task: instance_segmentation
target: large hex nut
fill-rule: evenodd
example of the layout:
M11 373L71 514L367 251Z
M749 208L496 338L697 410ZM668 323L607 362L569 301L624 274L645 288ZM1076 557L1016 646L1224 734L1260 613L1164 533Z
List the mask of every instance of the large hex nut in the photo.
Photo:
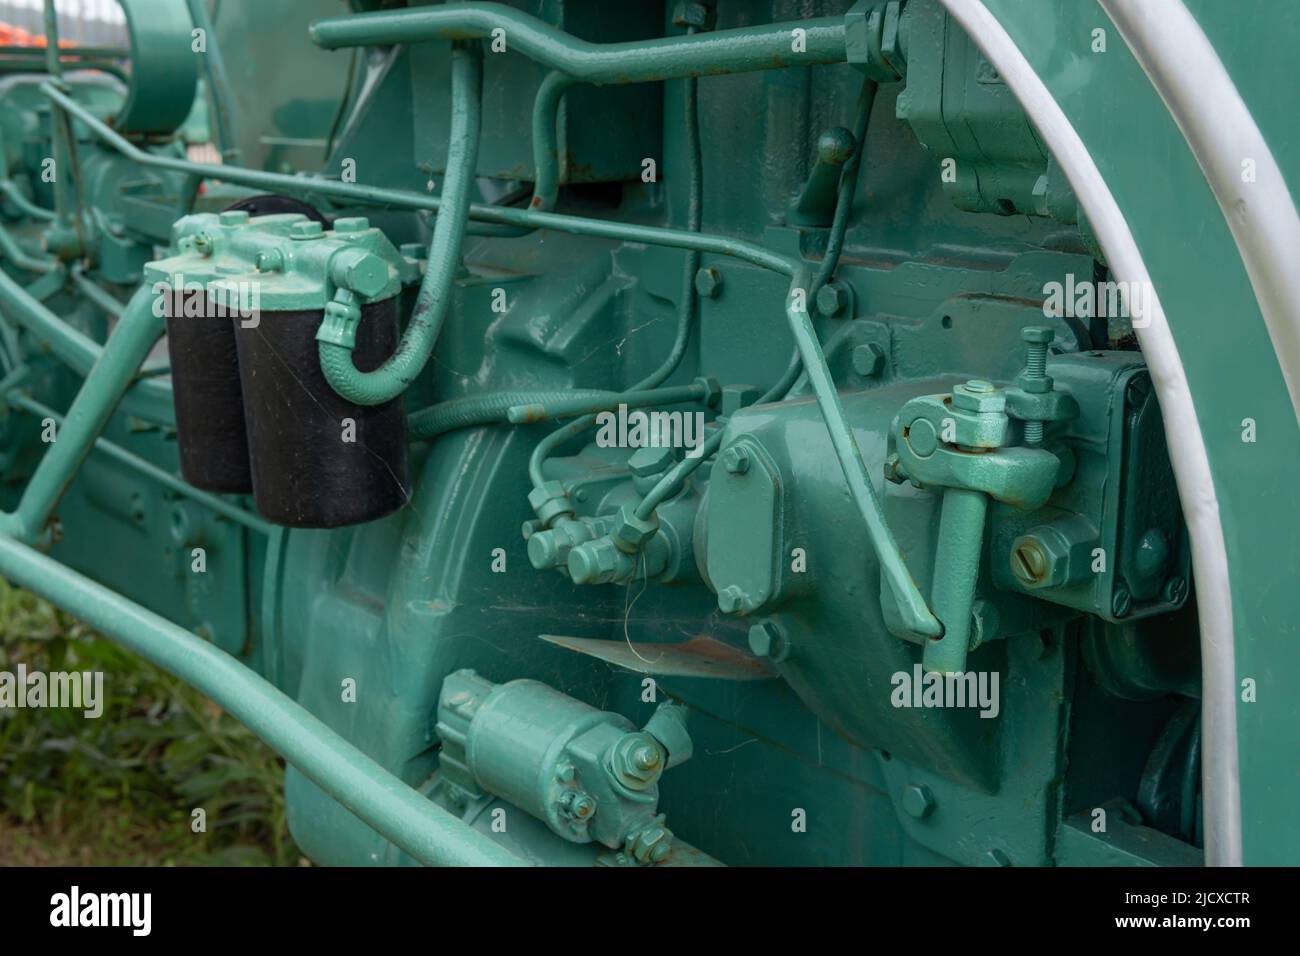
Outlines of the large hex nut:
M616 546L627 553L636 553L642 545L653 537L659 529L659 520L656 514L649 519L642 519L636 515L636 505L626 504L621 508L611 536Z

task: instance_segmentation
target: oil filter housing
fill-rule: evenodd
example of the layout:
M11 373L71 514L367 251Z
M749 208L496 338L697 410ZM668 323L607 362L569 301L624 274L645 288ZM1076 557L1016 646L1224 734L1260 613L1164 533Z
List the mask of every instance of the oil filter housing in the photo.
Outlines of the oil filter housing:
M321 373L315 337L327 303L341 289L360 299L362 317L353 358L363 372L378 367L392 352L398 339L397 302L403 278L414 267L363 218L341 218L330 231L318 220L297 213L252 217L245 210L187 216L173 227L173 255L145 267L167 316L182 476L193 485L213 491L252 493L258 511L271 522L293 527L337 527L377 519L404 505L410 489L404 403L401 397L377 406L359 406L338 396Z

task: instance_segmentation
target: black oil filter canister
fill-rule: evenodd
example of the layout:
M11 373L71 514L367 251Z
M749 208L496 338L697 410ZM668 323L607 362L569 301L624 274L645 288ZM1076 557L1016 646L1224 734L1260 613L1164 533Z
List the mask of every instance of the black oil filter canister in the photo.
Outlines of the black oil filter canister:
M249 446L251 452L253 496L258 511L272 523L301 528L332 528L378 519L404 506L410 495L406 417L402 396L377 406L359 406L337 395L320 369L316 332L323 319L324 311L262 311L256 324L234 324ZM359 371L374 371L392 354L398 340L397 297L363 305L352 358Z
M217 493L249 494L253 490L235 333L235 321L222 309L214 309L202 286L162 289L181 472L185 481L198 488Z

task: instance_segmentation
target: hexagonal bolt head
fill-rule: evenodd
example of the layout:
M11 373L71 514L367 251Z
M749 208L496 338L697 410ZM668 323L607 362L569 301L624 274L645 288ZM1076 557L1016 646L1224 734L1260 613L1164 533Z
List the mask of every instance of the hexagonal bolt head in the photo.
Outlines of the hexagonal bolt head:
M751 650L756 656L768 658L776 662L784 661L789 655L789 646L782 631L773 621L764 621L752 626L749 632L748 641Z
M698 30L706 30L711 29L715 20L715 15L711 7L703 3L686 0L677 4L673 10L672 23L679 28L694 27Z
M642 519L636 515L636 506L629 503L622 506L612 536L616 544L630 551L635 551L654 536L659 529L659 521L657 515L652 515L650 519Z
M901 798L901 803L904 810L910 816L918 820L926 818L932 814L936 806L936 801L930 789L926 785L910 784L904 788Z
M714 267L710 266L699 269L695 276L695 287L698 294L706 298L716 298L720 293L724 282L722 273Z
M721 462L725 470L731 474L742 475L748 472L751 464L751 455L745 447L737 445L733 445L725 449L721 457Z
M863 377L871 378L878 377L883 371L885 367L886 356L883 348L873 343L856 346L852 352L852 367L857 374Z
M627 464L629 470L635 477L647 477L660 474L676 463L676 455L673 448L666 446L647 446L636 449L629 458Z
M748 596L739 586L729 585L721 589L717 595L719 609L724 613L732 613L745 614L750 608L750 601Z
M967 411L982 413L1001 413L1005 411L1006 404L1005 393L985 380L972 380L966 383L954 386L952 393L952 403L954 407Z
M596 800L585 792L579 790L567 791L561 799L561 812L566 816L576 820L586 820L594 814L596 807Z
M305 220L292 224L290 231L290 238L297 240L311 240L323 237L323 227L320 222L313 220Z
M850 295L846 287L837 282L832 282L823 286L817 293L816 302L818 310L823 316L832 317L839 315L848 307Z
M576 546L568 554L566 565L571 579L577 584L598 583L605 583L612 579L617 570L621 553L609 538L602 538L595 541Z
M1054 341L1055 334L1052 328L1044 326L1035 326L1022 329L1021 334L1022 341L1028 344L1047 345Z
M364 232L370 228L370 224L368 219L364 217L341 217L333 221L332 230L337 234L354 234Z

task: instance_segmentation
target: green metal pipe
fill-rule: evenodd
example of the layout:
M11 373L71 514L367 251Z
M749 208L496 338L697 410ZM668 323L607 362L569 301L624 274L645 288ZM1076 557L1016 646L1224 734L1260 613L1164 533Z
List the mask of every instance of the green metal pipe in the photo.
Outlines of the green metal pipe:
M810 299L814 301L821 288L831 279L840 259L853 201L858 185L858 177L871 115L879 84L868 78L863 85L856 110L854 127L855 145L852 153L841 171L836 205L830 229L825 253L809 290Z
M931 636L941 631L900 556L869 479L866 466L853 439L805 306L798 316L787 309L803 364L817 374L810 377L856 505L866 521L871 541L906 620L919 634ZM797 261L756 244L725 236L569 216L561 214L470 204L469 216L477 220L548 229L572 234L673 247L727 256L791 277L802 268ZM208 167L144 152L133 146L52 86L42 85L43 94L82 121L97 136L146 165L193 171L229 182L273 189L293 195L316 192L356 201L415 208L438 209L440 200L400 190L388 190L350 184L319 182L304 190L301 178L221 166ZM540 465L548 452L592 425L595 418L588 416L563 427L539 443L529 461L530 478L536 486L545 482ZM5 291L0 278L0 300ZM811 369L810 358L820 367Z
M543 81L535 95L532 117L532 133L534 168L533 194L527 206L531 210L550 211L558 201L560 170L560 159L558 141L559 110L565 94L576 81L571 77L558 71L551 71ZM501 225L478 224L471 233L478 236L509 237L516 238L531 234L536 228Z
M49 348L54 355L80 375L88 376L105 350L99 344L55 315L26 289L0 270L0 313L16 322ZM174 428L175 421L171 387L167 382L150 379L135 383L122 401L123 410L128 414L152 423Z
M208 81L208 89L212 99L218 145L223 158L238 162L239 155L230 126L230 118L233 113L229 82L224 60L208 10L208 0L187 0L192 22L195 28L203 31L206 36L206 51L202 58Z
M41 534L55 506L134 379L137 372L163 331L163 320L154 313L152 298L147 288L143 286L132 299L70 407L65 421L26 485L16 512L0 515L0 532L28 543Z
M73 133L66 115L53 116L52 126L55 166L54 189L56 221L61 230L81 232L80 205L76 192L80 177L74 167L73 152ZM51 78L48 82L59 87L63 86L63 74L60 56L58 22L55 0L44 0L44 22L46 42L46 68Z
M943 673L957 673L965 671L972 620L972 606L982 551L988 499L984 493L967 489L949 488L944 490L932 591L933 609L944 627L942 635L925 641L922 662L925 670Z
M120 318L123 311L123 304L86 275L84 268L81 264L75 264L70 271L70 277L81 293L100 309L113 318Z
M847 422L842 403L811 320L806 291L807 273L802 269L792 284L786 303L786 315L818 405L826 424L836 456L844 473L852 498L867 528L869 538L907 626L916 633L928 637L939 636L944 630L929 609L901 556L901 551L888 525L857 441Z
M685 79L683 110L686 129L688 165L687 232L670 231L687 242L680 247L687 249L678 304L676 333L669 353L660 365L649 375L633 385L631 391L657 388L672 375L685 354L695 313L696 295L694 280L700 261L700 248L689 241L693 237L699 237L702 218L703 186L702 159L698 120L698 85L695 77ZM554 451L595 424L596 416L587 415L564 426L545 438L534 448L529 460L529 476L535 488L540 488L544 482L544 462Z
M638 408L653 405L669 405L703 400L710 390L702 383L693 383L688 385L647 389L624 392L602 392L591 395L578 395L571 391L561 393L553 400L522 403L508 407L507 420L514 424L525 424L589 414L616 409L621 405L630 408Z
M0 574L82 620L115 641L196 687L244 724L329 795L386 838L425 864L448 866L521 866L519 859L415 791L296 702L235 659L169 621L21 543L0 534Z
M33 256L25 251L17 240L7 228L0 226L0 255L17 267L33 273L47 273L61 268L55 260Z
M56 215L53 211L40 206L28 199L11 179L6 178L0 181L0 189L5 197L14 203L23 214L33 219L44 221L53 221Z
M351 402L368 406L381 404L401 395L423 370L437 342L452 298L454 278L461 267L461 253L476 169L479 137L482 70L481 50L476 46L458 46L452 50L452 113L447 162L442 191L443 211L437 216L424 277L404 334L393 354L379 368L365 373L354 366L352 347L318 338L319 359L323 375L337 394Z
M261 534L269 535L273 527L264 520L210 493L197 488L105 438L101 437L94 442L95 449L110 457L174 492L195 501L235 522ZM61 426L65 420L63 416L33 398L18 392L5 393L13 386L0 382L0 392L4 401L41 418L51 418Z
M418 411L408 417L408 432L413 440L428 440L446 432L462 428L477 427L505 422L510 409L521 405L544 404L571 398L587 398L616 397L617 393L610 391L583 389L565 390L527 389L492 392L448 400Z
M415 192L265 172L232 166L201 164L141 150L47 82L40 87L46 97L83 123L100 140L143 166L168 169L302 198L323 197L353 204L435 211L441 207L441 198ZM760 245L726 236L482 204L469 204L469 217L478 221L557 231L570 234L679 248L732 257L788 276L794 271L793 261Z
M440 6L368 13L320 20L310 27L311 38L325 49L431 41L493 38L493 30L503 30L507 50L518 52L550 68L592 84L629 84L693 76L717 75L841 62L846 59L844 20L837 16L679 36L601 44L581 40L535 17L499 3L453 3ZM794 30L803 30L802 49L796 41Z

